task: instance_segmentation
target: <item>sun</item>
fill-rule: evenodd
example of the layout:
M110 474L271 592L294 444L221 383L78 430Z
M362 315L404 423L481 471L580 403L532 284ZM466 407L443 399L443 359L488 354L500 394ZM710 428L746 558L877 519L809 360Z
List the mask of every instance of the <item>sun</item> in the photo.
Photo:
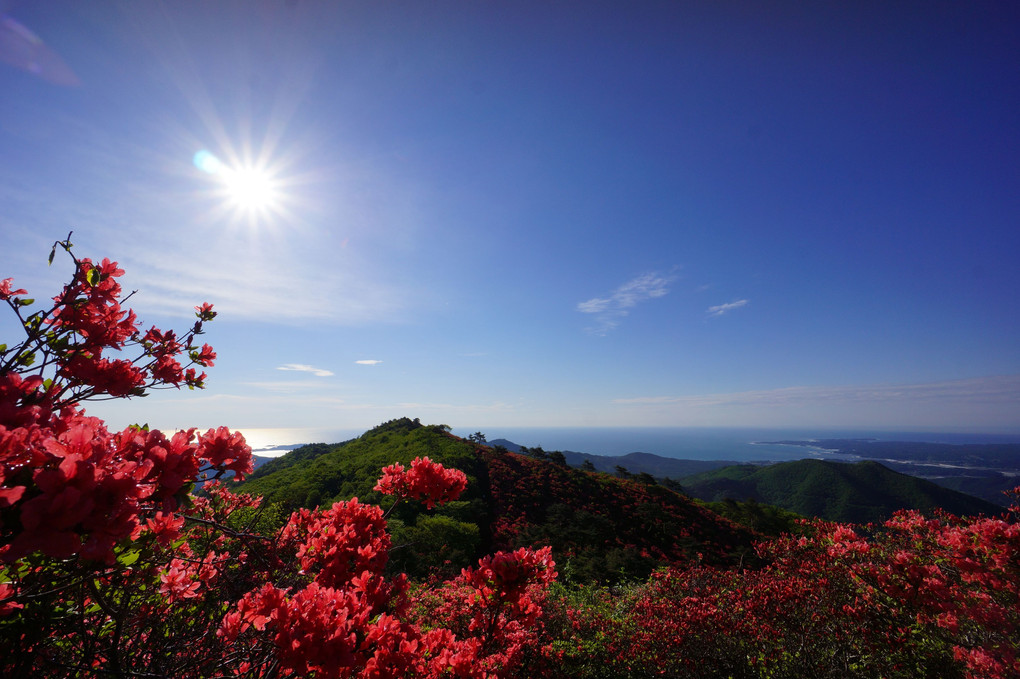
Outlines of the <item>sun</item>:
M278 191L271 174L265 170L253 167L246 167L238 169L224 168L221 172L227 197L234 207L242 211L260 212L270 209L276 204Z
M196 167L214 179L216 185L212 192L223 201L223 207L233 212L237 217L246 217L250 220L271 217L282 211L283 196L280 182L273 171L267 166L237 163L229 166L206 149L195 154L193 162Z

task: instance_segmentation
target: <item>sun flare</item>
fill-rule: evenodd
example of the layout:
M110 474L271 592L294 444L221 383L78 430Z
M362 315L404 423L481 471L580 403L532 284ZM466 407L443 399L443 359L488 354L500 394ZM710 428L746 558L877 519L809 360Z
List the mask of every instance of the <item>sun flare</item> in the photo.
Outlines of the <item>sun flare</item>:
M218 180L218 186L215 191L224 201L224 206L239 215L246 215L250 217L266 216L279 212L282 200L280 186L273 172L266 167L254 165L242 165L230 166L208 151L203 150L195 154L193 161L197 168Z
M277 191L272 178L266 171L255 168L242 168L235 170L225 170L222 174L229 200L239 209L251 211L261 211L271 207L275 204Z

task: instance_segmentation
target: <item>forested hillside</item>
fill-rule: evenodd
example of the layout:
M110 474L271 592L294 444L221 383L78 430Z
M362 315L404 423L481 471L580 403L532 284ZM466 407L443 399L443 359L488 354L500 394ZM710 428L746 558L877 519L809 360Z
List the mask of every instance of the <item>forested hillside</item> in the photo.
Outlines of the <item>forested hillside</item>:
M709 502L729 498L743 500L752 499L759 502L780 507L802 515L840 522L868 523L886 520L897 510L913 509L929 514L937 508L957 515L999 515L1003 508L984 500L945 488L929 481L893 471L876 462L866 461L853 464L809 459L766 465L736 465L685 478L680 481L686 493Z
M297 449L279 459L274 469L257 472L237 490L261 495L288 508L324 506L351 497L388 506L388 499L373 489L381 467L395 462L407 464L414 458L423 456L466 473L469 485L459 500L429 511L413 506L399 507L390 522L396 546L392 564L415 575L436 569L456 571L483 553L516 547L552 545L566 576L579 580L613 582L623 579L645 577L657 566L700 560L715 564L733 563L749 556L753 541L760 535L661 485L573 469L565 465L521 455L455 437L446 428L403 418L386 423L354 440L331 447L318 445Z

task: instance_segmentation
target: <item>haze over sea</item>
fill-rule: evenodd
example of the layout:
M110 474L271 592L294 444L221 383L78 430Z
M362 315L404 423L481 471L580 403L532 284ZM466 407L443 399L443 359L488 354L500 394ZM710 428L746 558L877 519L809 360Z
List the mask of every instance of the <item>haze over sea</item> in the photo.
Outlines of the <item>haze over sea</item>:
M622 455L633 452L644 452L677 459L724 460L759 462L792 460L813 457L839 459L837 455L806 447L762 443L771 441L846 438L872 438L881 440L934 442L955 444L974 443L1020 443L1020 434L949 433L851 430L671 427L613 427L471 428L453 428L453 434L465 437L480 430L489 441L505 439L526 447L541 447L547 451L560 450L602 455ZM337 443L360 436L365 430L345 429L311 428L267 429L241 429L257 455L270 457L284 454L289 449L305 443Z

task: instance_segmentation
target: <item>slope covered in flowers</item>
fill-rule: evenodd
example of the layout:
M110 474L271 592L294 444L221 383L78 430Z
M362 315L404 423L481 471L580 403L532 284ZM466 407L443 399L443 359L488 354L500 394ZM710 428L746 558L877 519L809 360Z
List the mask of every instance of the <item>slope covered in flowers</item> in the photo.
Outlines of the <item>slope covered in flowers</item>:
M196 308L197 322L184 334L141 327L131 310L121 308L117 264L73 257L73 278L48 306L27 315L33 301L9 279L0 280L0 296L21 323L25 336L0 348L0 676L377 679L505 679L570 676L589 679L850 677L1004 679L1020 676L1020 504L1000 516L962 518L903 512L880 524L867 526L807 521L799 534L763 540L734 562L748 535L660 488L562 468L460 441L441 428L400 420L373 432L374 454L387 457L365 489L365 470L379 460L350 456L349 444L290 466L295 469L344 451L342 468L314 467L336 494L353 490L364 495L291 510L282 502L232 492L215 479L251 472L251 452L241 435L223 428L170 434L135 426L116 433L82 409L90 399L141 395L153 388L201 387L216 354L195 340L215 314L207 303ZM611 570L584 560L617 550L672 562L647 577L608 587L578 582ZM463 558L473 546L503 547L459 569L439 563L427 579L412 579L397 563L398 554L420 569L432 546L449 547L459 535ZM450 452L473 476L415 451ZM641 562L621 564L621 576L639 574ZM210 481L198 497L190 489L200 479ZM691 560L690 549L718 545ZM493 520L472 524L475 509ZM512 547L546 538L553 545Z
M666 487L619 478L601 473L576 470L526 456L484 448L479 451L488 471L488 498L493 518L492 529L494 546L501 547L552 544L565 572L578 581L616 581L622 578L645 577L657 566L703 562L715 564L736 563L751 550L753 534Z

